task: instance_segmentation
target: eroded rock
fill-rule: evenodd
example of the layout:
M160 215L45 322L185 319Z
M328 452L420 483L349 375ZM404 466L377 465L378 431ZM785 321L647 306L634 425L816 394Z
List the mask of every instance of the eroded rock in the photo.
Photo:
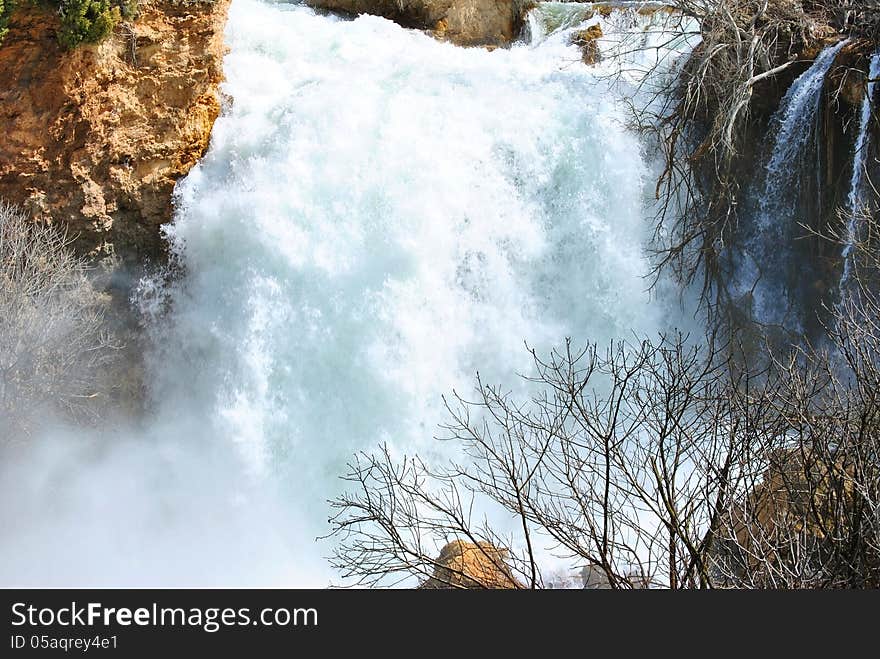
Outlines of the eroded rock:
M522 27L524 15L534 4L523 0L307 0L307 4L316 8L353 15L368 14L380 16L392 20L405 27L425 30L437 38L449 41L460 46L506 46L516 39Z
M477 544L456 540L444 546L437 560L433 576L422 584L419 588L436 589L467 588L472 589L513 589L525 587L513 575L509 563L509 552L486 542Z
M575 32L570 36L569 41L572 45L576 45L581 49L583 62L588 65L594 65L601 61L602 57L598 44L598 40L603 37L603 32L600 24L595 24Z
M173 186L205 153L220 106L217 88L222 78L223 36L229 0L189 3L172 0L141 1L138 21L120 25L113 36L101 44L64 52L57 44L58 19L55 11L23 3L13 16L8 35L0 48L0 148L0 198L25 206L39 219L66 223L79 251L97 256L117 252L130 261L161 253L163 247L158 227L171 219Z

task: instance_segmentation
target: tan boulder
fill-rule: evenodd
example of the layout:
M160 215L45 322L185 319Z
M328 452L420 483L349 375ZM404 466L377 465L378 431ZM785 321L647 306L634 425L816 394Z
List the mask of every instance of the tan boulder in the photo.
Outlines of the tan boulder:
M854 467L842 459L830 460L826 454L804 447L796 449L781 449L771 452L763 478L729 511L716 534L720 541L715 551L716 557L732 571L758 579L767 571L779 570L780 566L801 560L796 553L810 547L819 554L824 543L834 544L853 517L857 499L853 483ZM732 555L736 559L731 563L727 563Z
M456 588L479 589L519 589L525 586L513 576L509 563L509 551L495 547L492 543L482 542L477 544L456 540L445 545L436 561L433 576L422 584L419 588L430 589L451 589Z
M569 39L569 43L577 46L581 49L583 62L588 65L593 65L601 61L602 57L597 40L603 37L603 32L599 23L574 32Z
M353 15L368 14L380 16L392 20L405 27L426 30L435 37L462 46L505 46L517 38L523 23L523 17L532 4L519 0L306 0L311 7Z

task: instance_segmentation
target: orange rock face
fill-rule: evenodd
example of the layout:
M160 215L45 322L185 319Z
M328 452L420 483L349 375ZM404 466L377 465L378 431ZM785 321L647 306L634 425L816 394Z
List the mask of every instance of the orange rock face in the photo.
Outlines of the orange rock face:
M534 4L529 0L305 0L310 6L351 15L368 14L382 16L406 27L427 30L433 37L462 46L500 47L509 45L518 36L525 14Z
M0 53L0 198L26 207L37 219L66 224L80 251L98 256L116 252L131 260L155 255L163 251L158 227L171 219L173 186L197 161L207 148L213 124L220 111L218 85L222 79L223 35L229 1L141 0L138 21L118 26L113 36L100 45L81 47L71 52L61 50L56 41L57 18L53 11L25 4L16 11Z
M443 548L436 562L433 577L421 584L420 589L453 589L457 588L476 589L517 589L525 587L513 575L508 562L508 552L489 543L476 544L458 540L447 543Z
M588 65L593 65L599 63L602 57L597 41L604 36L600 24L595 24L584 29L577 31L570 38L568 42L581 48L583 62Z

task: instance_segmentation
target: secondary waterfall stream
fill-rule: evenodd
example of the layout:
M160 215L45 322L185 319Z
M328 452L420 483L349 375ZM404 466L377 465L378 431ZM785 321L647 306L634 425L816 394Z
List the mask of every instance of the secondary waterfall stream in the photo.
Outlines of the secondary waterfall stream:
M208 155L178 188L178 212L166 235L184 274L167 287L145 281L139 300L155 346L149 357L150 416L139 428L96 436L61 428L4 479L18 494L13 506L5 496L2 584L126 584L325 585L330 577L322 559L328 549L313 540L327 529L325 500L339 492L347 459L384 441L396 452L437 454L432 437L443 418L442 394L470 391L475 373L514 389L531 362L523 343L544 352L570 336L580 343L655 334L682 322L675 291L648 293L646 201L653 191L653 174L636 137L626 130L620 90L605 80L611 63L590 69L561 35L504 50L460 49L372 16L345 21L297 5L235 0L229 18L225 92L231 100L215 126ZM647 18L626 28L644 34Z
M844 296L846 287L850 279L852 266L851 255L856 241L860 238L858 228L859 207L863 200L864 174L865 163L868 157L871 110L878 79L880 79L880 52L876 52L872 57L869 64L868 81L859 114L858 134L854 148L850 184L850 188L847 199L847 212L849 217L846 237L847 241L842 253L843 265L843 271L840 283L841 294Z
M799 237L807 231L800 226L811 207L821 207L820 201L814 197L804 198L803 187L811 169L822 171L817 165L819 142L817 136L821 102L826 76L838 54L849 41L844 40L824 49L809 68L791 84L770 124L770 131L773 136L767 162L751 200L753 207L747 215L751 217L744 242L745 253L738 256L732 281L738 295L749 295L752 300L751 312L755 320L766 325L777 325L803 333L803 308L797 296L804 277L793 251Z

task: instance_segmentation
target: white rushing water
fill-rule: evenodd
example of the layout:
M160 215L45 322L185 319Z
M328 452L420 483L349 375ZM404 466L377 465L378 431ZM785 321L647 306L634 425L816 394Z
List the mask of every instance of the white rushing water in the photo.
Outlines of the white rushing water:
M859 238L858 233L858 212L864 199L864 191L865 167L868 156L871 112L878 79L880 79L880 50L872 56L870 61L865 95L860 109L858 131L853 154L852 170L847 203L848 222L847 227L847 240L842 253L843 269L840 284L841 295L845 294L845 290L851 276L852 266L851 256L854 245Z
M807 71L797 78L785 95L776 114L771 121L775 135L771 157L767 165L761 204L761 215L758 221L761 228L766 230L771 225L784 225L790 222L797 209L792 208L791 189L801 171L800 167L793 167L792 163L804 157L806 143L815 138L816 127L826 75L841 49L847 44L849 40L844 40L823 50Z
M745 253L740 256L733 279L736 294L751 296L753 318L760 323L785 326L789 330L804 331L789 283L802 280L793 252L795 241L806 231L798 224L804 222L800 180L811 170L815 168L817 125L826 75L847 39L823 50L810 67L791 84L770 124L770 134L774 137L766 167L760 176L756 208L750 225L746 230ZM816 205L817 200L810 200L809 204Z
M178 214L166 234L186 275L159 295L146 284L140 303L147 314L165 300L173 311L151 321L150 392L154 407L142 429L84 440L65 430L5 472L3 481L16 497L3 496L2 583L325 585L331 577L323 560L330 547L314 539L326 531L326 502L343 488L338 478L353 453L387 441L395 451L434 456L437 424L443 421L441 394L470 391L475 373L516 391L516 373L530 370L524 341L543 352L570 336L580 343L653 334L680 323L676 294L652 300L648 293L645 202L653 191L652 173L604 77L611 63L593 70L581 64L579 51L558 38L504 50L460 49L369 15L350 21L317 15L303 6L234 0L229 19L224 91L234 100L215 125L209 153L179 186Z

